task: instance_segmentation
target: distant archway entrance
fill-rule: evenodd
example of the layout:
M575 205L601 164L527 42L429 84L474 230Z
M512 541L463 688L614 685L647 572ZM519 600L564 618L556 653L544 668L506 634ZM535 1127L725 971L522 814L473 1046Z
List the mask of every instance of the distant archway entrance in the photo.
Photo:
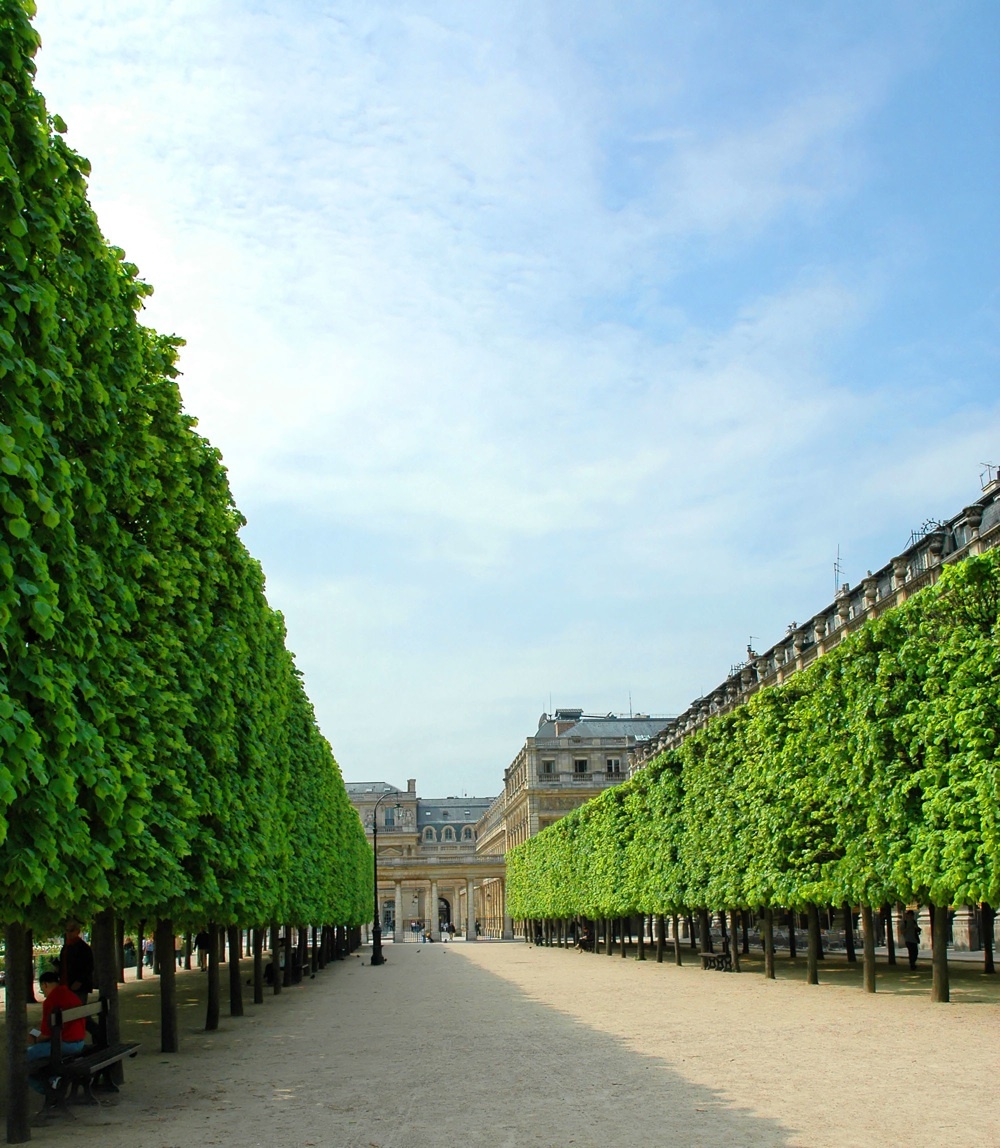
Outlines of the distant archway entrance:
M444 926L452 921L452 914L451 905L448 899L443 897L439 897L438 904L438 921L439 927Z

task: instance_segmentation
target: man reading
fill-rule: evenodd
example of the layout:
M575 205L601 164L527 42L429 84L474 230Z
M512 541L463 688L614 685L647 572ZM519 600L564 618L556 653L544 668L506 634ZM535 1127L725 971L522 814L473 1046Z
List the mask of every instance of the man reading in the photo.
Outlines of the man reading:
M41 1030L32 1030L27 1055L29 1071L29 1084L35 1091L45 1094L44 1082L35 1075L49 1061L51 1054L51 1014L56 1009L69 1009L79 1007L81 1002L78 996L60 982L59 975L53 971L43 973L38 980L43 997ZM62 1025L61 1046L63 1053L73 1054L83 1051L85 1035L85 1019L81 1018Z

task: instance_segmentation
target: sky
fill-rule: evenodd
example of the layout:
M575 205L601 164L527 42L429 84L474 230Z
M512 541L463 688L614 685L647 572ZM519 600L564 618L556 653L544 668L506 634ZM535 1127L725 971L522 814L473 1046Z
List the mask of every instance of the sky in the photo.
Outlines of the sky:
M838 552L843 579L853 584L900 553L925 520L951 517L979 495L983 463L1000 463L1000 224L1000 5L993 0L693 2L410 0L38 0L38 86L93 170L89 192L104 231L155 288L143 321L188 340L181 359L184 406L223 454L251 553L260 559L320 723L348 781L416 779L420 796L492 795L541 713L568 706L595 712L676 714L721 682L751 641L761 651L833 600Z

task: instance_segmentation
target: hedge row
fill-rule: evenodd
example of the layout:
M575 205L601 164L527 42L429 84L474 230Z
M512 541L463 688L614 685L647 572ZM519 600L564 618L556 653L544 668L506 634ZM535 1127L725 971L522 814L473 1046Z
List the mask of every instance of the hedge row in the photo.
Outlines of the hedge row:
M263 572L239 539L243 519L234 505L220 456L184 413L176 381L179 340L144 327L137 318L149 289L120 250L106 244L87 198L88 163L65 144L60 117L50 117L33 83L37 37L30 0L0 0L0 887L4 917L50 934L63 915L112 909L123 918L171 918L179 928L204 923L324 922L353 925L368 917L372 854L286 646L283 619L265 601Z
M627 782L607 791L507 854L508 909L517 918L613 917L683 911L843 904L875 906L898 901L946 905L1000 901L1000 643L1000 554L994 551L945 568L938 583L861 627L831 651L782 685L762 690L741 707L718 717Z

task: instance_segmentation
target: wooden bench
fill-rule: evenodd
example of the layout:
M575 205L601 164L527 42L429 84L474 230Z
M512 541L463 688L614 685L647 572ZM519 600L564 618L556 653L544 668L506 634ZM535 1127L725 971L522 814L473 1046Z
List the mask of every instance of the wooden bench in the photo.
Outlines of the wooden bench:
M97 1002L68 1009L53 1009L50 1020L51 1034L51 1054L48 1063L33 1073L45 1086L44 1110L61 1108L82 1089L83 1093L82 1103L100 1104L93 1090L98 1083L109 1092L119 1092L113 1077L114 1066L128 1057L134 1057L140 1046L137 1042L120 1043L112 1046L108 1044L107 1033L108 998L102 996ZM66 1023L80 1019L97 1018L93 1043L77 1054L64 1054L62 1048L62 1029Z

